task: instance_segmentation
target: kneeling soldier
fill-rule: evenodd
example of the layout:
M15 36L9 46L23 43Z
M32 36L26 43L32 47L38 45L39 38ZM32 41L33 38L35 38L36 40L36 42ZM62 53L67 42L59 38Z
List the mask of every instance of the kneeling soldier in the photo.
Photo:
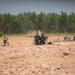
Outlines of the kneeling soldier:
M43 33L42 32L40 39L40 44L45 44L45 41L46 39Z

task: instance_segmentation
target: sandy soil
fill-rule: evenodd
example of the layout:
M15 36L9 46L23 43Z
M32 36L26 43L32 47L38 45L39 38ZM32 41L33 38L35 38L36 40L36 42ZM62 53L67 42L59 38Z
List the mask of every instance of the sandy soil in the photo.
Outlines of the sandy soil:
M53 45L46 45L48 44L42 45L37 45L37 46L33 44L33 42L34 38L32 37L27 37L24 36L20 37L8 37L9 39L9 44L10 42L9 46L5 46L5 47L2 46L3 42L2 40L3 38L4 37L0 38L0 75L75 75L75 42L53 42ZM56 40L57 36L54 37L52 36L48 38L48 41L51 41ZM63 36L61 37L62 36L58 37L61 39L59 40L63 40Z

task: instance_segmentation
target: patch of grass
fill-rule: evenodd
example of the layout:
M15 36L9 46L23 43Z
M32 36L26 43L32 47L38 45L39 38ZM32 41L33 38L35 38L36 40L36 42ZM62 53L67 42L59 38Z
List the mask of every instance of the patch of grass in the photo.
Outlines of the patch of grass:
M4 36L8 36L13 37L17 36L18 37L22 36L29 37L34 37L36 33L28 33L26 34L4 34ZM48 36L69 36L70 35L75 36L75 33L48 33ZM41 35L40 31L39 34L40 35Z
M30 37L34 37L36 35L37 31L31 31L33 32L29 32L25 34L26 33L20 34L4 34L4 36L8 36L12 37L19 36L17 37L21 36ZM41 35L41 31L38 31L38 34Z
M0 37L4 36L3 35L3 32L0 32Z
M26 36L26 34L4 34L4 36L8 36L12 37L19 36L17 37L22 36Z

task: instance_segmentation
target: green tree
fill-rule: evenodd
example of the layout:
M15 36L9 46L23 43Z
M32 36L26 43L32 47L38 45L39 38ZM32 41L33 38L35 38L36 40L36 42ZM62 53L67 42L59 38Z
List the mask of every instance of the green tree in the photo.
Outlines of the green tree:
M8 14L3 14L2 17L1 30L3 33L10 33L11 20L11 16L8 12Z
M67 30L67 21L68 23L67 13L63 12L61 12L60 21L59 31L62 32L66 32Z
M41 12L41 13L37 15L37 27L36 25L37 30L45 31L46 23L46 19L45 21L46 17L45 19L45 13Z
M0 13L0 31L3 31L1 30L2 28L2 15Z
M75 32L75 13L72 12L69 16L68 19L68 24L67 28L68 32Z
M59 28L59 15L58 14L53 12L54 13L51 13L47 14L48 19L47 20L47 31L50 32L57 32Z

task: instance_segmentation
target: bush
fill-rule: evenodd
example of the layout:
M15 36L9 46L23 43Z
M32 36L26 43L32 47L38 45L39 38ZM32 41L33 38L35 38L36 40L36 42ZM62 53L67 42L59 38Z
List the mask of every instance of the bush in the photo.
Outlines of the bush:
M0 32L0 37L4 36L3 35L3 32Z

